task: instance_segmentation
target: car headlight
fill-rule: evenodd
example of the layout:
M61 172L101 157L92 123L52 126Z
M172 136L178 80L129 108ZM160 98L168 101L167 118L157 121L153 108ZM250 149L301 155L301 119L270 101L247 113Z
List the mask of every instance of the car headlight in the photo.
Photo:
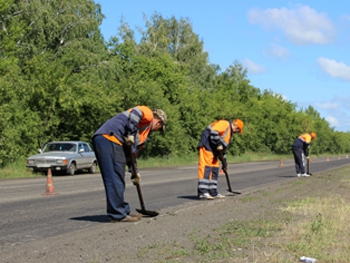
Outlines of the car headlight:
M56 162L58 164L67 164L67 162L68 164L67 159L57 159Z
M35 163L34 160L27 160L27 164L29 165L33 165Z

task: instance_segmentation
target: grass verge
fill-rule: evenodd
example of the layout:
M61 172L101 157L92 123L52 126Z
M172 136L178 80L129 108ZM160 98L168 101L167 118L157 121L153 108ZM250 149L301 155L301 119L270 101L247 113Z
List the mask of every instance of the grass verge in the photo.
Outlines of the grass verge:
M330 263L343 263L350 262L350 246L348 241L350 236L350 180L347 176L350 172L350 165L336 170L327 172L298 180L279 187L271 188L266 195L267 190L254 192L248 197L243 197L238 201L245 205L233 207L233 214L239 214L241 218L230 220L219 227L205 231L199 227L186 236L186 242L179 243L175 240L171 242L155 243L139 248L137 255L139 262L247 262L291 263L298 262L301 255L316 258L317 262ZM248 212L247 207L253 207Z
M158 157L156 158L139 158L137 161L139 168L166 167L176 166L197 165L198 161L198 157L196 153L192 153L185 156ZM26 158L21 158L15 162L8 165L0 169L0 179L9 178L19 178L40 177L44 175L40 173L37 174L26 168ZM292 154L288 155L280 155L264 153L245 153L244 155L238 156L232 156L228 155L227 158L228 163L243 163L250 162L271 161L283 159L291 159L293 158ZM321 156L314 156L315 158Z

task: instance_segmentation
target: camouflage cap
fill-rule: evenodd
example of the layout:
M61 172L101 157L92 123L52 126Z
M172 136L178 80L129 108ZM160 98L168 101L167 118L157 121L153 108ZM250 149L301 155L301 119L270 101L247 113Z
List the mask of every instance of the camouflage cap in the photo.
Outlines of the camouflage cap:
M162 128L164 133L165 129L165 126L167 121L167 117L166 113L162 110L161 109L157 109L153 111L153 114L163 122L163 126Z

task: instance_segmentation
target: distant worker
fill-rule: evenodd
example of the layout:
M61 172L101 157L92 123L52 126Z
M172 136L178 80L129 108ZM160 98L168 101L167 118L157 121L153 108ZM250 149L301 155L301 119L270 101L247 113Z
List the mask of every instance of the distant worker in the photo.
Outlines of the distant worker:
M227 171L226 151L233 138L233 133L243 133L243 128L244 124L242 120L238 119L234 119L232 122L225 120L218 120L212 123L203 131L198 147L198 181L197 194L200 199L208 200L212 200L215 198L225 198L225 196L218 193L217 189L217 185L219 170L219 164L218 159L220 155L220 151L222 152L223 160L221 160L222 164L222 169Z
M112 222L137 222L143 215L130 213L130 205L124 200L125 184L125 166L127 165L132 172L129 147L131 146L134 157L141 150L151 132L161 130L165 131L165 125L167 121L167 117L164 111L159 109L153 111L146 106L136 106L113 117L104 123L94 134L92 138L94 149L103 180L106 195L107 207L107 214ZM140 175L137 171L137 175L132 175L131 179L133 183L139 183L141 179ZM135 157L135 165L137 165Z
M312 140L316 139L316 133L312 132L304 134L303 134L298 137L294 142L292 146L292 152L294 157L295 165L295 169L298 177L306 177L310 176L309 174L305 173L305 168L303 160L303 154L306 159L309 159L309 155L308 148L310 145Z

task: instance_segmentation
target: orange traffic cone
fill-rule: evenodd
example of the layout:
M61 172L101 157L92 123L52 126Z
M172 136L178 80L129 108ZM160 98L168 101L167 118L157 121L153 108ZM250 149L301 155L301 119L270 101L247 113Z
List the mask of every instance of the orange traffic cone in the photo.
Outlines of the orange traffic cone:
M280 160L279 167L282 167L283 165L282 157Z
M312 163L312 158L310 156L309 161L309 163Z
M41 195L48 196L57 195L56 191L55 193L53 182L51 169L49 168L47 173L47 177L46 192Z
M327 155L326 157L326 162L330 161L329 160L329 157Z

